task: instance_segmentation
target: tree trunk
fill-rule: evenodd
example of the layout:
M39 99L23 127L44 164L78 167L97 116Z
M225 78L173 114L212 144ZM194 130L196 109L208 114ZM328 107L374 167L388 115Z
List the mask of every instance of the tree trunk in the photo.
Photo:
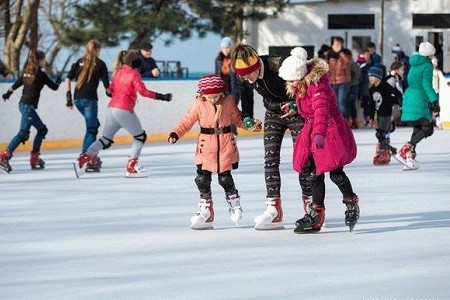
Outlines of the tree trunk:
M18 0L16 3L16 19L12 25L6 37L5 46L4 53L5 51L5 63L8 67L13 75L18 76L20 69L20 52L24 44L31 25L33 20L34 16L36 16L39 5L40 0L29 0L29 1L22 16L21 11L22 13L23 0Z

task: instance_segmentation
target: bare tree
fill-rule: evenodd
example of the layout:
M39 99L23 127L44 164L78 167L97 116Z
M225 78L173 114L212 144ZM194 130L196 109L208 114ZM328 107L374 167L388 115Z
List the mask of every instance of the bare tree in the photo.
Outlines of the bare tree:
M17 75L19 73L20 57L20 53L34 20L36 21L40 0L31 0L27 1L23 0L17 0L12 8L5 4L10 11L4 12L4 19L6 15L11 19L4 21L5 35L5 46L4 50L5 54L5 63L13 75Z

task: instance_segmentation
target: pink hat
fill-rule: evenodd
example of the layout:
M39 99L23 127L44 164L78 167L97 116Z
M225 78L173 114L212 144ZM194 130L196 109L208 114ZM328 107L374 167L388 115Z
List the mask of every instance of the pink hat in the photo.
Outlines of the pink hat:
M198 83L198 87L201 93L205 95L211 94L215 94L223 92L227 92L228 86L225 81L224 81L217 75L213 74L209 74L201 77Z

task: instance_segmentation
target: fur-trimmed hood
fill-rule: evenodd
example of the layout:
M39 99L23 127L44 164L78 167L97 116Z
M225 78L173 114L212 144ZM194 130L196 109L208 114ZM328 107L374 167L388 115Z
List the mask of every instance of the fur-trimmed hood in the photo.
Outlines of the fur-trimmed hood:
M303 79L309 86L312 83L317 84L320 80L323 75L328 74L329 70L329 67L327 63L323 60L319 58L313 58L307 62L308 69L308 73L306 75Z

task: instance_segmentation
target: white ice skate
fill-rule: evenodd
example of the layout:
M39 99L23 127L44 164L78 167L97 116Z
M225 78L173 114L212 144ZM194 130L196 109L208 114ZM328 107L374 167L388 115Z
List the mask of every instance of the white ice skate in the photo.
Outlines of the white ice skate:
M199 203L198 204L200 208L200 209L195 215L191 217L190 222L191 220L191 229L198 230L204 230L213 229L214 214L213 203L211 199L201 199Z
M240 197L237 193L233 195L227 196L227 201L229 205L229 211L231 214L230 218L235 224L236 222L236 226L239 226L239 222L242 218L242 211L240 203Z
M283 220L283 213L281 205L281 201L280 198L267 198L266 205L267 205L266 209L262 214L255 217L254 220L255 224L254 228L257 230L271 230L284 229Z

